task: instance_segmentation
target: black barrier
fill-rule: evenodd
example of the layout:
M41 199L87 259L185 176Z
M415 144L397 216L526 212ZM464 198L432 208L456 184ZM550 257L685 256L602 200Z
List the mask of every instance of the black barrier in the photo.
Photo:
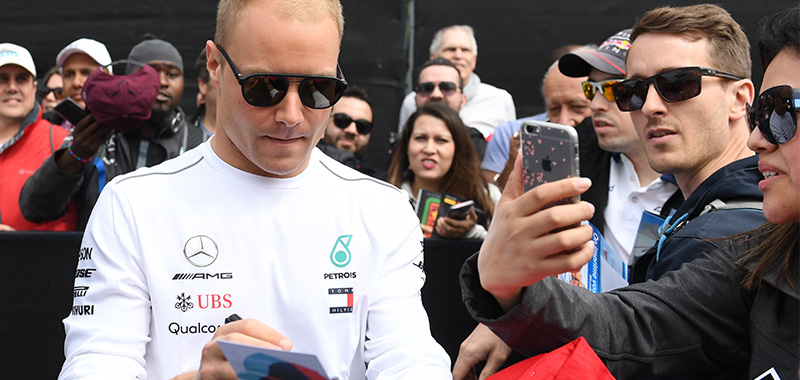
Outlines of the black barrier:
M429 317L432 335L440 343L451 358L451 363L455 363L461 342L471 333L478 323L470 316L461 299L461 292L458 277L462 265L465 260L480 249L483 240L435 239L425 239L424 246L426 282L422 290L422 300Z
M0 357L0 366L4 377L20 379L56 379L64 360L63 346L65 335L62 319L69 315L72 305L72 293L75 271L82 234L77 232L0 232L0 257L2 261L0 277L0 294L4 303L0 315L0 340L3 345L3 353Z
M429 317L432 335L448 354L451 360L451 365L454 365L458 355L460 345L472 332L477 325L476 321L470 316L462 301L459 279L460 270L465 260L475 253L479 251L483 240L435 239L424 239L424 246L426 282L422 290L422 300ZM527 358L514 350L501 368L507 367ZM475 368L479 373L485 363L478 363Z

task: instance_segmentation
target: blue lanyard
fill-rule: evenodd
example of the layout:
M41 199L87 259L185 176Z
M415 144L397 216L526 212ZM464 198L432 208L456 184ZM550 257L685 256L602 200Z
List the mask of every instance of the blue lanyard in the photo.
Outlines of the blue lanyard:
M106 183L106 177L105 166L103 162L99 157L95 157L93 163L97 169L98 175L98 195L101 193Z
M688 217L688 212L677 219L674 224L670 224L673 215L670 215L659 228L659 239L657 248L657 252L656 261L658 261L660 257L660 252L663 244L667 237L674 232L677 227L682 226L682 222Z

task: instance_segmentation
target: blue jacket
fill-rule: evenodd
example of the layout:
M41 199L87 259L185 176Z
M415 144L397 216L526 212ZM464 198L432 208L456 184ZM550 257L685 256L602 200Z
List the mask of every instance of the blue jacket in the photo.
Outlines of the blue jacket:
M700 215L706 206L716 199L726 202L741 201L763 201L763 194L758 188L758 183L763 177L757 168L758 156L753 156L730 163L707 178L677 210L669 221L677 227L667 235L662 243L656 245L632 265L631 283L641 282L650 279L658 279L667 272L678 269L683 263L692 261L701 254L729 242L719 239L756 229L767 222L760 209L744 208L725 209Z

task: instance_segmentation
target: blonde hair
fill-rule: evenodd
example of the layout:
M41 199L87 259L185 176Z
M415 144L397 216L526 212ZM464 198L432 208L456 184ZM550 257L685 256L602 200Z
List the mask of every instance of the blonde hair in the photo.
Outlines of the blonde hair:
M227 36L229 35L232 28L241 17L246 7L257 2L272 2L276 4L277 11L284 17L291 19L306 21L314 21L329 16L333 17L338 29L340 41L343 35L344 22L342 5L339 0L221 0L218 5L215 38L215 42L225 45Z

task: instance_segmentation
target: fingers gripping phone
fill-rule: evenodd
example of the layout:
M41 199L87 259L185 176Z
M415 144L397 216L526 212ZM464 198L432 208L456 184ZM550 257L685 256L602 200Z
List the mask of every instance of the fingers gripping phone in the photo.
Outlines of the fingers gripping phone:
M570 126L540 121L526 121L522 124L520 134L523 165L523 185L525 192L537 186L546 183L572 177L579 177L579 155L578 136L575 128ZM559 204L576 203L580 200L579 195L552 203L548 207Z
M90 113L90 112L83 108L70 98L66 98L54 107L54 111L63 118L71 123L71 124L76 125L86 116Z
M468 200L463 202L462 202L452 206L451 207L447 215L450 218L458 220L465 220L468 216L474 209L474 200Z

